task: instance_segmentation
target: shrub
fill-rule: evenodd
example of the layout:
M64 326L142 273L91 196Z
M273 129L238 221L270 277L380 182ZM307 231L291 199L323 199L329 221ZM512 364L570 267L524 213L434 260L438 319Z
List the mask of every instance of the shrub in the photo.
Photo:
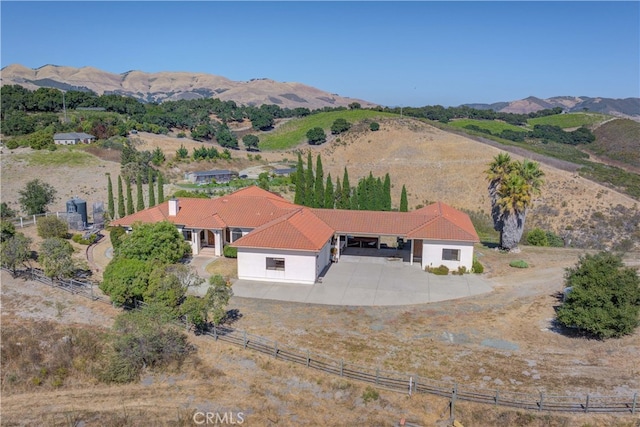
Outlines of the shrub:
M441 265L438 267L427 267L427 271L434 274L439 275L448 275L449 273L449 269L445 265Z
M458 271L453 274L463 275L467 273L467 270L465 266L459 266L457 270Z
M68 226L66 222L62 219L55 216L47 216L45 217L41 217L37 219L37 231L38 235L44 239L55 237L62 238L68 238Z
M364 392L363 393L362 398L365 403L379 399L379 392L371 386L367 386Z
M85 239L81 234L77 233L72 235L72 239L74 242L85 245L90 245L94 243L97 239L97 235L95 234L91 234Z
M558 235L550 231L546 231L546 235L549 247L564 247L565 243L563 239Z
M378 131L380 127L379 123L375 122L372 122L370 125L370 130L373 131Z
M484 272L484 268L482 264L474 257L472 267L472 272L477 274L481 274Z
M526 240L526 244L533 246L549 246L549 241L548 243L547 234L543 230L539 228L535 228L527 233Z
M571 327L598 338L618 337L632 333L639 324L638 317L640 313L640 279L637 272L632 268L624 266L621 257L607 252L601 252L597 254L581 257L576 267L567 269L565 286L572 288L557 312L557 319L559 323L567 327Z
M237 258L237 248L232 246L230 246L228 245L224 247L223 252L224 256L228 258Z
M523 260L514 260L509 263L509 264L511 267L518 268L527 268L529 267L528 263Z

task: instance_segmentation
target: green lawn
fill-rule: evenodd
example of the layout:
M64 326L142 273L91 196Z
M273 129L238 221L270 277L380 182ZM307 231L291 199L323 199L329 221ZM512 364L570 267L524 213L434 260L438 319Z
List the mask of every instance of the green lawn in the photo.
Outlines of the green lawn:
M314 114L303 118L293 119L286 123L270 134L260 136L259 148L263 151L280 150L289 149L307 141L306 135L307 131L315 127L320 127L324 129L326 134L330 135L330 128L334 121L339 118L343 118L352 124L366 119L373 121L384 118L395 117L399 116L395 114L368 110L345 110L341 111L337 111Z
M494 120L487 120L465 119L456 119L449 122L449 126L450 125L457 128L464 128L469 125L474 125L480 128L489 130L494 134L500 134L504 130L510 130L518 132L527 132L527 129L502 122Z
M33 151L32 153L16 155L15 159L27 161L29 165L42 166L78 166L97 165L98 161L96 157L85 152L69 147L58 147L58 149L54 151L44 150Z
M530 119L526 122L532 127L537 124L542 125L550 125L557 126L564 129L571 128L575 128L583 126L587 126L605 121L611 117L603 114L593 113L568 113Z

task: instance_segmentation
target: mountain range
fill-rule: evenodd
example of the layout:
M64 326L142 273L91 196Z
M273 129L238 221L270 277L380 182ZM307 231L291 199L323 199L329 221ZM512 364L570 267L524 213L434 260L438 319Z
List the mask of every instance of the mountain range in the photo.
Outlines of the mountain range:
M312 110L327 107L346 107L355 101L365 108L376 107L376 103L342 96L324 91L301 83L289 82L279 82L266 78L260 78L247 81L234 81L224 77L205 73L175 72L148 73L134 70L119 74L111 73L91 67L74 68L65 66L47 65L34 69L17 64L12 64L1 69L0 85L16 84L31 90L35 90L41 87L49 87L64 90L81 90L90 91L100 94L116 94L130 96L145 102L160 102L168 100L214 98L246 105L276 104L283 108L293 108L304 107ZM560 107L569 112L586 110L625 117L640 121L640 98L615 99L602 97L570 96L561 96L543 99L531 96L526 99L488 104L464 104L472 108L524 114L544 109Z

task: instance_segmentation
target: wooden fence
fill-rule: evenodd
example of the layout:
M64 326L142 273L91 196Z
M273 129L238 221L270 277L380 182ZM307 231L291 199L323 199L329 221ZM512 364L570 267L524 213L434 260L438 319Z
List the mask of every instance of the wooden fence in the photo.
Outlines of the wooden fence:
M605 396L598 394L593 394L566 396L542 393L536 394L484 389L446 381L441 381L415 375L361 366L345 361L289 347L272 340L229 327L215 326L203 332L203 336L229 343L236 346L260 352L276 359L293 363L341 377L372 384L378 388L408 394L419 393L435 395L450 399L452 408L458 400L497 406L536 411L584 413L619 413L636 414L639 410L638 393L625 396ZM40 282L93 300L111 304L110 300L101 294L94 292L95 283L70 279L64 280L51 280L40 269L30 268L19 273ZM183 320L181 326L186 326Z

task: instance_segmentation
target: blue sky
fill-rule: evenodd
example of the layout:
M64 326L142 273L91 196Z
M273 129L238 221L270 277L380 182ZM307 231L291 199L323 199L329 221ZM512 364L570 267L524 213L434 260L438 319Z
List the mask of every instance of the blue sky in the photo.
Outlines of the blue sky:
M18 63L31 68L52 64L77 67L90 66L115 73L137 70L148 72L171 71L204 72L240 81L267 77L281 82L299 82L333 93L389 106L459 105L463 103L508 101L533 96L543 98L562 95L622 98L640 96L640 2L365 2L28 2L1 1L0 5L1 21L1 66Z

